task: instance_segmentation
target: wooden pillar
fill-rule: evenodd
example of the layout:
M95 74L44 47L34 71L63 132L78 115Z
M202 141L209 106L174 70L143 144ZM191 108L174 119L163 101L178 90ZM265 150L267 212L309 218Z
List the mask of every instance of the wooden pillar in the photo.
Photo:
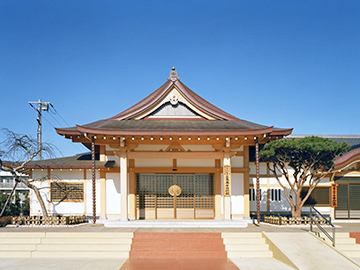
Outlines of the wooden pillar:
M243 184L244 194L244 217L250 217L250 213L249 188L249 170L245 172L244 173L244 180ZM249 146L243 146L244 148L244 166L245 168L249 168Z
M230 155L229 151L224 153L223 164L223 171L224 199L224 204L223 202L224 210L224 219L226 220L230 220L231 218L231 162Z
M221 161L220 159L216 159L215 162L216 171L214 175L214 185L215 203L215 219L221 219Z
M136 212L137 208L136 201L136 184L135 173L133 169L135 166L135 164L134 159L129 159L129 220L135 220L136 218Z
M105 171L100 171L100 218L105 219L106 219L106 175ZM100 160L101 162L105 162L106 160L106 149L105 145L101 145L100 148Z
M121 221L128 221L128 189L127 170L127 156L125 151L121 151L120 154L120 180L121 200Z
M105 171L100 171L100 216L102 219L106 219L106 175Z

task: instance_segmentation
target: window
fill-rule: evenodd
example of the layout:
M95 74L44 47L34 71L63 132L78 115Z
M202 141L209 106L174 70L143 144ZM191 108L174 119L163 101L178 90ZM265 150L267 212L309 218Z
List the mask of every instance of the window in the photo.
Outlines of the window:
M51 201L54 202L82 202L84 199L84 193L83 184L81 183L72 183L58 182L54 182L52 183L51 184Z
M330 206L330 187L316 187L312 192L309 198L308 199L305 203L305 205L327 206ZM305 189L304 187L301 193L301 198L304 198L306 195L308 190L307 186Z
M271 201L281 201L281 189L271 189L270 192L270 197Z
M256 201L256 188L250 188L249 191L249 201ZM262 192L260 188L260 200L262 200Z

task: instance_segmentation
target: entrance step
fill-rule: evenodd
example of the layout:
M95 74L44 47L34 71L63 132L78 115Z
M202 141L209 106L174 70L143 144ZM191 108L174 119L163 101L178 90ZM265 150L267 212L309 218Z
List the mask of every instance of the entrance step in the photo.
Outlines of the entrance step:
M130 259L139 258L182 258L186 259L199 258L220 258L227 259L227 254L220 233L134 233L133 243L131 247L130 255Z
M355 259L360 260L360 233L336 233L335 244L335 248L347 256Z
M0 258L30 258L32 252L36 250L36 245L41 243L41 237L45 237L45 233L9 233L5 232L0 234Z
M263 238L262 233L222 233L222 238L223 238L227 253L229 258L273 258L273 253L269 250L269 246L265 243L265 239Z
M134 220L130 221L108 220L104 221L104 227L125 227L125 228L129 227L136 228L140 227L145 228L145 227L149 228L179 228L177 227L186 228L247 228L248 224L252 222L250 219L226 221L210 220L177 220Z
M16 257L29 258L96 258L100 259L119 258L128 258L133 234L129 233L72 233L60 232L58 233L48 232L41 235L34 233L0 233L0 257L5 258L12 258Z

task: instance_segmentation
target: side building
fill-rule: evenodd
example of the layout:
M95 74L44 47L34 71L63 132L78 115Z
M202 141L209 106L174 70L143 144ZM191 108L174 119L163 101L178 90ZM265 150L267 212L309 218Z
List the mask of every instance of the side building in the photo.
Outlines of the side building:
M351 147L348 152L335 160L334 170L320 181L305 205L302 212L305 214L309 212L309 205L313 205L323 214L330 216L332 220L345 219L360 219L360 135L315 135L317 136L331 139L338 142L347 142ZM273 173L269 171L267 162L260 162L260 209L261 213L266 215L279 214L291 215L291 208L285 197L283 189L279 184ZM255 151L253 146L250 146L249 169L250 167L249 182L249 195L251 216L256 214L256 176ZM310 135L290 135L286 138L303 138ZM281 177L281 184L288 186L284 177ZM290 176L293 169L289 168Z

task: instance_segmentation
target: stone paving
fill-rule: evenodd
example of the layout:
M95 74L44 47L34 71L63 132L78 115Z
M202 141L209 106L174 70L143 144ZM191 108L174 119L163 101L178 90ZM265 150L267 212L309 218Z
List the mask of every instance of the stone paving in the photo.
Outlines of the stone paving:
M189 261L182 264L177 264L175 260L163 263L155 262L115 260L106 260L88 259L84 260L78 259L69 260L55 259L2 259L0 262L0 269L35 269L39 270L44 269L50 269L57 270L64 269L68 270L73 269L85 269L89 270L96 269L121 269L125 270L148 269L222 269L236 269L236 267L231 261L227 260L221 264L214 268L210 268L216 264L206 266L199 261ZM0 228L0 233L5 232L264 232L309 232L310 225L287 225L281 226L262 223L260 225L254 224L250 224L245 228L108 228L103 226L103 224L87 224L71 226L21 226L17 227L11 226ZM345 223L336 223L336 232L360 232L360 223ZM331 226L324 226L330 233L331 231ZM277 266L278 270L283 268ZM246 266L241 269L248 269ZM268 264L270 266L266 261L264 265Z
M15 226L0 227L0 233L3 232L263 232L261 231L270 232L305 232L310 230L310 225L285 225L281 226L263 223L259 224L250 224L245 228L114 228L104 227L103 224L95 224L86 223L88 224L83 224L71 226L25 226L13 227ZM336 232L360 232L360 220L359 223L335 223ZM331 232L331 226L323 226L327 230ZM316 226L314 226L314 230L317 230Z

